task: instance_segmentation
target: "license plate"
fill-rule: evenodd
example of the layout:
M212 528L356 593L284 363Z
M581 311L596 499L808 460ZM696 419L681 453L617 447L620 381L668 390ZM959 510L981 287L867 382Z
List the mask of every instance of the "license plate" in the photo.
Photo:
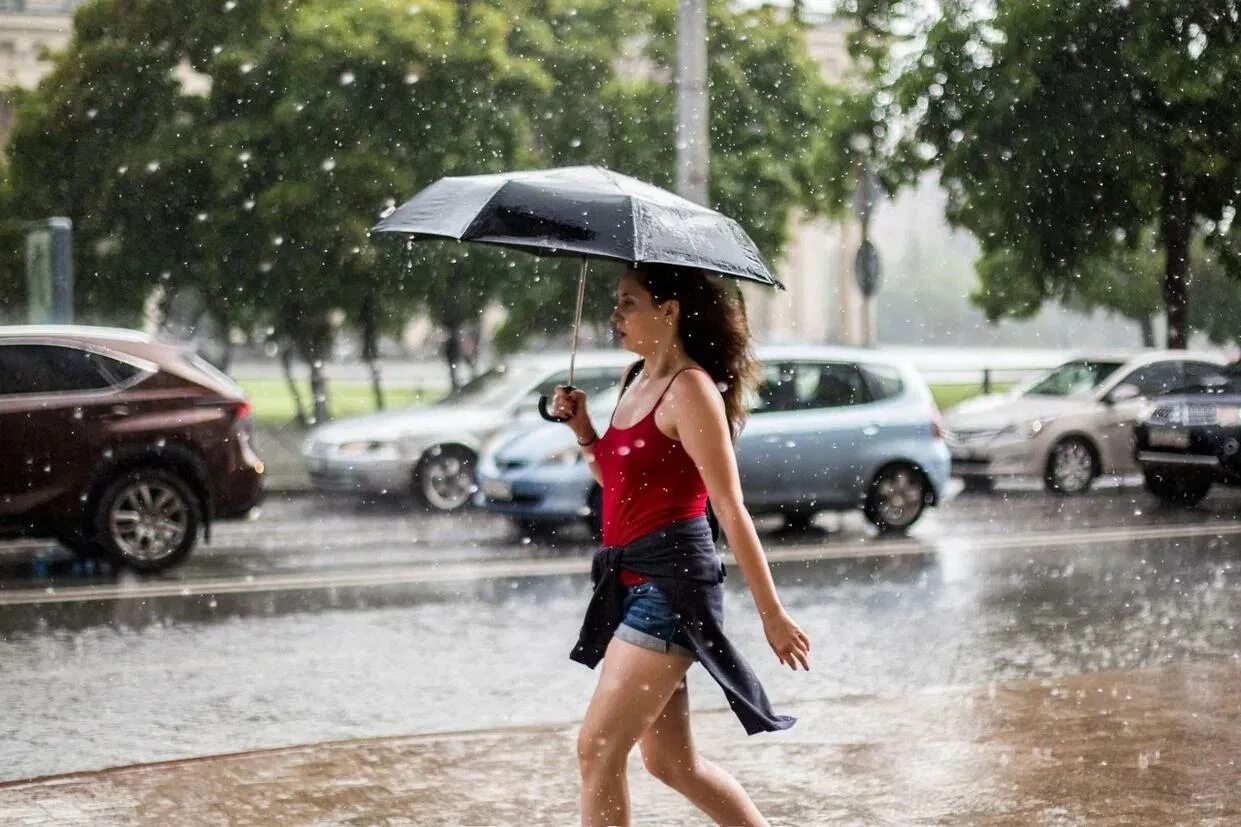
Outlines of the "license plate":
M1152 429L1149 433L1149 442L1152 447L1177 448L1187 448L1189 444L1189 433L1183 430L1169 429Z
M512 487L510 483L503 481L491 480L487 480L482 482L482 490L485 496L489 499L497 501L508 501L512 499Z

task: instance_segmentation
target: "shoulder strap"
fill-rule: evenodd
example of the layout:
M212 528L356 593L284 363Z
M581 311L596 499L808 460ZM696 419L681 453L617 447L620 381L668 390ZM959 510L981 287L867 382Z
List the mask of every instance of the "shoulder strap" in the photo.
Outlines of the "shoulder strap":
M678 371L668 382L656 402L655 407L656 409L662 402L662 400L668 391L681 373L692 370L701 370L705 373L707 372L703 369L697 366L689 366Z
M639 360L631 365L623 381L621 392L622 395L631 385L635 381L638 374L644 366L644 360Z

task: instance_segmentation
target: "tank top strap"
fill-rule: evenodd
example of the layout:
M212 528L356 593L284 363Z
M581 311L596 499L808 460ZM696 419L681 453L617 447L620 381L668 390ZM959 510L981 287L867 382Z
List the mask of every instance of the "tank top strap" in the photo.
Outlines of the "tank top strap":
M689 370L702 370L705 374L706 370L698 366L689 366L678 371L669 381L661 393L651 411L653 415L662 402L664 397L679 375Z

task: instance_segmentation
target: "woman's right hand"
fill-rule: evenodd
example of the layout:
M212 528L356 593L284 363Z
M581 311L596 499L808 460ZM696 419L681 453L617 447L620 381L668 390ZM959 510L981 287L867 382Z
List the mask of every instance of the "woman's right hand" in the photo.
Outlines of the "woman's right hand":
M565 386L556 386L550 409L553 415L562 419L574 432L579 442L583 442L591 438L594 434L593 426L587 413L587 396L581 389L575 389L571 392L567 391Z

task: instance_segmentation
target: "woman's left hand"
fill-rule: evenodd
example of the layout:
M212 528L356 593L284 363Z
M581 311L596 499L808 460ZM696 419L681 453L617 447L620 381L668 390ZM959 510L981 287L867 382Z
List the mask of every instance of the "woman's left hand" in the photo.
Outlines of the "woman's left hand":
M809 671L809 659L810 641L797 624L784 611L780 612L764 619L764 630L769 644L781 662L796 671L799 663L802 669Z

